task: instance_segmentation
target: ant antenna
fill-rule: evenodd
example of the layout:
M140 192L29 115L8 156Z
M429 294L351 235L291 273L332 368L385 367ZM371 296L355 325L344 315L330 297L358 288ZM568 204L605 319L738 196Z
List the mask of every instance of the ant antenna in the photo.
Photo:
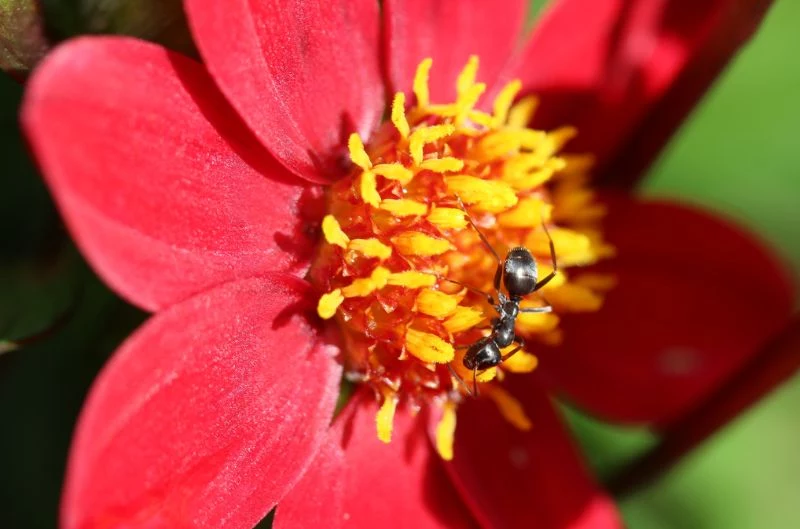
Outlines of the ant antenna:
M553 266L553 271L543 279L537 283L534 292L538 291L553 279L556 275L558 271L558 267L555 249L553 240L546 223L544 221L544 209L542 209L541 217L542 221L542 227L548 239L551 259Z
M465 390L470 396L474 397L476 395L470 389L463 379L458 374L449 362L447 366L451 374Z

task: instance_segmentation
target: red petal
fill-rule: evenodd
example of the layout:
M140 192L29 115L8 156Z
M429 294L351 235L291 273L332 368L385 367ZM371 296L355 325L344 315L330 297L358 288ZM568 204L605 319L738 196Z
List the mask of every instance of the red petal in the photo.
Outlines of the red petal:
M540 21L525 51L518 74L527 88L543 96L542 114L537 117L537 124L548 127L570 124L578 127L580 135L570 146L570 150L592 152L598 157L598 178L607 183L633 184L737 50L756 29L770 2L758 0L716 0L704 2L687 2L676 0L605 1L563 0L553 6Z
M599 265L596 270L617 275L618 283L599 312L563 317L564 345L554 351L540 350L541 364L570 397L588 409L610 419L622 421L654 421L663 426L686 413L718 387L755 354L773 334L785 325L793 304L793 288L782 265L749 234L697 210L673 204L654 202L634 202L617 197L609 202L610 213L605 228L609 240L617 247L619 257Z
M130 301L151 310L171 304L216 284L270 270L306 272L310 242L302 236L303 223L296 213L297 203L307 194L269 156L243 126L199 63L154 45L125 38L86 38L69 42L50 55L31 80L23 110L23 121L38 159L73 235L100 275Z
M414 527L419 529L464 528L475 527L444 472L438 457L433 453L421 422L401 409L395 417L392 442L387 445L377 439L375 421L377 409L373 395L365 390L355 396L343 413L339 416L319 454L302 479L279 505L273 526L277 529L287 529L321 527L332 529L348 527L357 528L379 527L385 529Z
M470 400L459 407L453 460L447 467L457 487L483 527L498 529L524 528L553 529L609 529L623 527L613 502L602 492L590 477L546 394L532 377L511 376L506 387L521 401L534 426L529 432L522 432L502 418L495 405L487 398Z
M278 275L229 283L157 314L121 346L94 386L80 420L71 453L62 510L63 529L94 527L235 528L251 529L290 488L309 463L325 433L335 405L341 368L330 358L334 348L322 344L315 332L296 311L304 293L290 276Z
M378 58L379 14L375 0L358 0L346 2L309 2L301 0L233 1L186 0L185 6L199 49L219 86L259 138L286 167L308 180L325 183L340 175L347 159L347 136L354 131L366 138L381 119L384 103Z
M492 84L497 80L500 72L509 59L519 40L525 17L528 2L521 0L508 0L500 2L489 0L465 2L461 0L444 0L433 2L422 0L388 0L383 4L386 32L386 58L389 80L394 91L410 91L417 67L422 60L428 57L434 58L430 78L430 91L433 102L446 103L454 101L456 78L465 65L470 55L475 54L481 59L478 80Z
M622 474L612 481L613 490L624 495L639 489L659 476L717 431L796 373L800 364L800 317L795 316L784 331L706 400L664 432L660 443L655 449L625 469Z

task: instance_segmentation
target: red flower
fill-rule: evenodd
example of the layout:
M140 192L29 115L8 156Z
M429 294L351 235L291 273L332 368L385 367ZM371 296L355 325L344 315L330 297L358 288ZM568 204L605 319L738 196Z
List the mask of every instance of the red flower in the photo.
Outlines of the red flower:
M565 317L559 354L542 353L542 375L505 379L507 415L518 401L536 427L524 433L499 416L486 399L470 400L460 407L454 461L443 465L419 431L427 425L404 411L396 414L393 443L386 445L374 437L375 398L361 390L329 430L341 372L336 338L302 310L318 298L305 281L315 240L310 228L322 218L319 183L341 181L349 133L371 140L386 106L384 86L409 93L420 60L432 55L431 99L453 100L452 82L472 52L480 56L483 79L522 78L525 89L543 94L543 124L572 122L582 131L575 149L596 154L601 180L634 179L757 20L733 0L689 7L678 1L596 2L564 0L551 9L520 53L516 53L526 2L386 1L380 14L375 2L324 3L187 0L186 9L205 65L141 41L113 37L76 40L55 51L32 78L22 116L35 152L74 237L99 274L126 299L157 314L121 347L94 386L76 432L63 501L62 526L68 529L118 527L251 527L278 502L277 527L387 526L392 527L619 527L613 504L586 473L544 390L561 390L587 409L614 420L648 422L665 429L687 414L753 357L761 344L785 323L792 302L783 270L751 238L691 208L612 197L605 229L619 256L598 269L613 271L620 279L601 312Z

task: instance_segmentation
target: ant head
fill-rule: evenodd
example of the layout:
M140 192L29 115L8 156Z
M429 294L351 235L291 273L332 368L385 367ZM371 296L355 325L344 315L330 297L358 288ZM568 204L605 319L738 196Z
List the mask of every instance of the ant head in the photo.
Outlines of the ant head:
M513 298L519 298L531 293L536 287L538 276L536 261L528 249L523 247L516 247L509 251L504 262L503 279L504 285L509 294Z

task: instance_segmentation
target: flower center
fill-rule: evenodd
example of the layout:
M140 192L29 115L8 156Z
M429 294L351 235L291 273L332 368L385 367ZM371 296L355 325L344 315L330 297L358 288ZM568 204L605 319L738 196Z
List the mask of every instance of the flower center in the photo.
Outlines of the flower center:
M553 270L550 236L557 251L559 273L539 292L521 298L520 309L552 306L555 312L598 309L608 280L593 275L570 280L563 269L592 263L612 251L600 241L595 223L605 213L587 188L585 173L591 163L586 157L559 155L560 148L577 132L568 126L548 132L527 128L537 101L529 96L513 104L521 83L513 80L497 94L490 114L475 107L486 86L475 81L479 60L473 55L457 79L457 100L447 104L431 104L428 87L431 58L419 64L413 87L417 103L406 110L404 93L395 94L390 119L366 143L355 133L348 142L353 171L328 189L328 214L322 222L323 240L311 271L311 281L322 291L317 310L322 319L335 319L343 335L345 368L350 380L369 384L383 402L377 417L378 437L390 441L395 407L403 399L412 407L433 406L442 412L437 434L437 448L444 459L451 459L456 407L473 384L496 403L504 417L523 430L531 425L520 404L497 383L507 374L533 371L538 361L532 352L537 342L556 343L560 338L556 313L523 312L516 316L516 334L525 338L527 345L499 365L479 370L464 365L470 345L492 334L492 320L500 316L484 294L501 297L493 285L498 263L492 249L502 260L513 247L526 247L534 258L541 279ZM514 343L500 350L504 356L517 347Z

